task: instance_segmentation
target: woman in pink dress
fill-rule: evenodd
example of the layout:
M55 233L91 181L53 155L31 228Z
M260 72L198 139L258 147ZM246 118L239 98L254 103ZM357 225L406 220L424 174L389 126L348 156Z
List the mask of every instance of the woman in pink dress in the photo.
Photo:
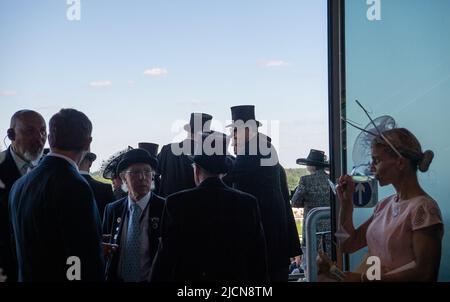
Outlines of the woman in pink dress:
M426 172L434 156L432 151L428 150L423 152L420 144L416 137L409 131L403 128L397 128L383 132L382 136L375 137L372 144L372 159L371 170L381 186L393 185L397 193L380 201L376 207L372 216L358 228L354 228L352 215L353 211L353 194L355 190L355 185L351 177L347 175L340 177L337 191L340 202L340 216L337 236L340 242L341 252L352 253L366 246L369 251L368 256L377 256L381 267L381 281L436 281L438 276L441 254L441 247L443 232L443 226L441 214L437 204L420 186L417 176L417 171ZM368 275L365 271L361 273L345 273L345 281L366 281Z

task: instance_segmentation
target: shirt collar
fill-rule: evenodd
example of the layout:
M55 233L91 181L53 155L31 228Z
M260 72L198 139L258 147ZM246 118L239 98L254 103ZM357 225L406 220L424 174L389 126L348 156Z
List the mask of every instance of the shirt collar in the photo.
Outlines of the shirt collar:
M11 154L16 165L19 171L22 175L26 174L27 172L28 167L32 167L34 165L31 163L26 161L16 154L12 147L11 149L10 147Z
M141 199L135 203L141 208L142 211L144 211L147 205L148 204L151 197L151 193L152 193L151 191ZM132 201L130 196L128 196L128 210L132 211L131 210L132 203L135 201Z
M79 170L79 173L82 175L90 175L90 173L86 171Z
M77 164L72 159L68 157L58 153L50 152L50 153L46 155L48 156L52 156L57 157L64 159L70 163L68 164L71 164L78 172L79 170Z

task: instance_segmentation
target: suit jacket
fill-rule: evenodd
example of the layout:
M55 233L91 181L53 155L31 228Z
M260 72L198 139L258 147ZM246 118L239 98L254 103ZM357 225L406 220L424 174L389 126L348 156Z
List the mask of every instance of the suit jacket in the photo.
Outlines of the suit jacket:
M267 267L267 259L264 235L257 202L253 196L233 189L227 186L218 178L207 178L196 188L169 195L167 199L162 222L162 230L160 247L153 266L151 281L261 281L268 280Z
M4 269L4 274L8 276L7 281L17 281L17 264L14 255L13 245L11 241L11 233L8 209L8 200L11 189L15 181L21 177L21 175L11 154L10 147L8 149L0 153L0 181L4 184L4 188L0 187L0 268Z
M192 161L187 157L194 149L194 140L187 139L179 143L164 145L158 155L159 169L161 176L159 186L159 196L166 197L171 194L179 191L195 187L194 176L193 177ZM172 147L174 148L186 150L187 151L180 155L173 154Z
M103 221L103 234L112 234L110 243L119 244L118 250L107 260L106 271L106 281L122 281L118 275L118 269L121 252L121 244L120 246L123 223L125 220L127 214L128 196L107 205L105 209ZM160 233L160 222L164 208L165 200L152 192L148 205L149 217L149 225L148 232L150 255L151 261L153 261L158 248Z
M36 168L18 180L12 188L9 200L9 206L13 231L16 243L16 248L19 267L19 281L67 281L67 271L70 266L67 262L69 257L75 256L80 259L81 281L102 281L104 277L103 272L104 267L101 245L101 226L100 219L92 191L88 184L75 168L65 159L53 156L46 156Z
M92 178L92 176L86 174L82 174L82 175L86 180L89 184L93 192L99 213L102 214L104 213L104 209L107 204L112 202L116 200L113 194L112 188L111 185L103 183Z
M292 198L292 206L300 208L304 208L303 218L304 217L303 225L305 225L306 218L310 210L316 207L330 207L330 188L328 182L329 177L324 170L317 170L315 173L303 176L300 179L299 184ZM330 231L331 227L330 220L320 220L317 226L317 231L320 232ZM331 247L331 236L326 236L325 241L327 251L330 251ZM305 244L305 228L303 228L303 244Z
M257 144L266 144L270 153L265 156L258 146L256 154L237 155L233 168L224 178L227 183L233 183L233 187L256 197L258 201L262 219L267 245L269 264L269 274L272 281L280 281L280 274L281 270L286 270L286 276L281 279L287 281L288 277L287 269L290 263L290 258L301 254L300 244L298 235L289 200L283 196L282 187L281 182L282 169L278 162L276 150L271 144L267 137L259 133L246 145L251 145L257 140ZM262 165L260 160L266 160L272 157L276 160L274 165Z

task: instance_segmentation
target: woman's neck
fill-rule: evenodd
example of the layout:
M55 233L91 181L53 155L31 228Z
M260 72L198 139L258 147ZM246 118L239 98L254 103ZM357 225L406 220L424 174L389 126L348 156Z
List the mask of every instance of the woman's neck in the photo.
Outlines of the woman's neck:
M400 200L405 200L413 198L421 195L425 195L426 193L421 187L418 181L417 176L414 172L414 174L407 177L403 177L398 183L393 183L393 187L394 186L398 196Z

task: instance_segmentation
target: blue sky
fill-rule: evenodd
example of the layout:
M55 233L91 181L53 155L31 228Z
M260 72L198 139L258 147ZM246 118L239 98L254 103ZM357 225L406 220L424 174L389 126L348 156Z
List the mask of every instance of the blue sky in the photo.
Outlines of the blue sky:
M66 15L68 7L66 0L0 0L0 129L6 134L10 116L17 110L28 108L40 111L47 120L62 107L72 107L85 112L94 124L92 151L100 158L94 164L94 171L111 154L129 145L136 146L139 141L155 142L161 145L180 138L180 131L172 132L171 128L177 120L187 120L191 112L206 112L215 116L218 131L230 118L230 106L242 104L256 104L256 116L260 121L279 120L278 146L281 163L287 167L296 167L295 159L306 156L311 148L328 150L327 89L327 13L325 0L288 0L284 1L230 0L201 0L128 1L81 0L81 21L68 21Z

